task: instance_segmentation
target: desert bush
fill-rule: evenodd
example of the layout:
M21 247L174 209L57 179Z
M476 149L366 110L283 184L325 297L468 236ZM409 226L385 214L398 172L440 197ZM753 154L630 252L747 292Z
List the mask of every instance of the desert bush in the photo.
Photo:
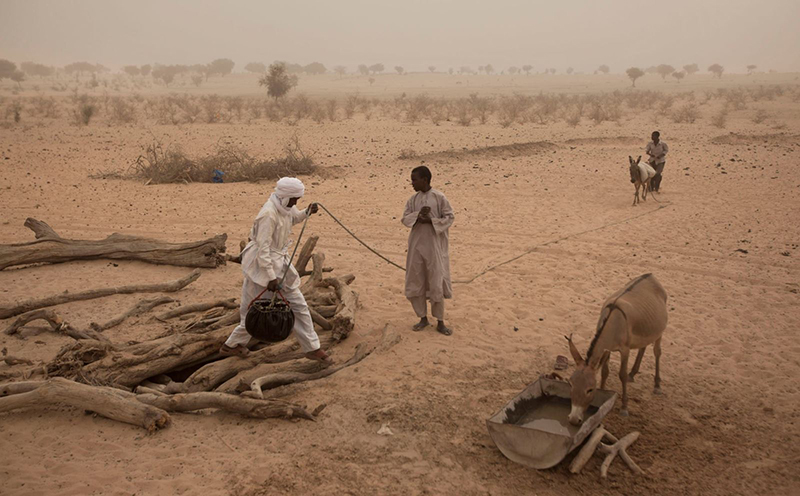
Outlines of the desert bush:
M204 95L201 100L202 106L205 113L206 121L208 123L215 123L223 120L223 101L217 94L213 94L211 95Z
M711 123L716 127L721 129L726 127L728 111L727 108L722 108L718 113L714 114L711 118Z
M466 127L472 123L473 117L472 113L473 107L469 100L465 99L459 99L452 102L452 106L453 112L459 125Z
M345 96L344 110L346 119L352 118L359 104L360 97L356 94L350 94Z
M565 119L565 121L569 126L574 127L579 126L581 119L581 111L576 109L568 113Z
M486 124L493 109L493 100L487 97L480 97L476 92L469 95L469 100L472 107L473 113L482 124Z
M136 107L134 103L122 97L113 97L110 101L109 105L110 111L110 116L113 121L120 123L131 123L136 121Z
M242 116L242 112L244 108L244 99L240 96L231 96L225 98L225 103L227 111L231 114L235 114L237 119L241 120Z
M752 122L756 124L760 124L764 122L766 119L770 117L770 116L766 110L762 109L758 109L752 119Z
M677 109L672 113L672 120L676 123L693 123L697 120L699 116L699 112L696 107L696 106L690 103L688 103L683 105Z
M21 118L23 107L22 102L18 99L14 99L5 110L5 119L13 118L14 122L18 124L21 120Z
M97 113L98 109L95 99L85 94L75 97L76 105L72 113L74 122L78 125L88 125L95 114Z
M327 117L331 122L335 122L337 120L336 117L338 107L338 103L335 98L331 98L326 101L325 106L325 110Z
M303 150L298 139L295 138L284 147L284 156L271 160L260 160L251 156L245 151L232 145L220 145L209 156L193 159L186 155L179 146L164 146L157 141L144 147L143 152L133 164L133 177L147 180L150 184L189 182L212 182L216 170L224 172L223 181L228 182L257 181L263 179L278 179L285 176L310 175L317 169L312 157Z
M424 116L428 115L428 109L432 102L431 98L424 93L405 100L406 116L407 123L415 123L422 119Z
M31 101L35 114L47 118L57 118L60 114L60 110L56 99L52 97L36 96Z

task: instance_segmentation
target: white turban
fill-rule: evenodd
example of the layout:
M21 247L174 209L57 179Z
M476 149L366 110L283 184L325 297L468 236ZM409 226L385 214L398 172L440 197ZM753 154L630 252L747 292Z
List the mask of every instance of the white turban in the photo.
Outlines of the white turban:
M275 194L282 199L295 198L299 198L304 196L304 185L299 179L291 177L282 177L277 183L275 190Z

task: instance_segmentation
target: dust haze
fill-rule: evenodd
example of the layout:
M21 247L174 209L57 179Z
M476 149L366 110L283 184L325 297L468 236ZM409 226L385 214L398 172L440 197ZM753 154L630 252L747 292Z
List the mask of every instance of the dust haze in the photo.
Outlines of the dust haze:
M235 60L238 71L247 63L283 60L304 64L316 61L328 66L343 65L354 71L357 64L383 63L388 67L399 65L410 71L425 71L430 64L442 68L491 64L497 69L530 63L537 72L547 68L592 72L602 63L619 73L632 66L699 63L702 67L719 62L731 72L744 72L747 65L757 65L761 70L800 71L800 30L796 29L800 3L794 0L749 1L745 0L713 0L660 2L579 0L563 2L536 1L414 0L403 2L344 0L336 2L184 1L78 1L4 0L0 6L0 57L17 62L29 61L58 66L81 60L116 68L129 64L196 64L223 57Z

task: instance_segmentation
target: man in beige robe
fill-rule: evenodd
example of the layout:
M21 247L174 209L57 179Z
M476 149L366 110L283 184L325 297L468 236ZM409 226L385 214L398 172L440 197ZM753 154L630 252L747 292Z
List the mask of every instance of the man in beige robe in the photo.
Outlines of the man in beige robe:
M452 299L452 288L449 263L449 238L448 231L454 220L454 213L448 201L443 193L432 188L430 184L432 176L430 170L423 165L414 169L411 174L412 186L416 192L407 202L402 220L403 224L412 229L409 237L406 267L405 293L420 320L412 329L419 332L429 325L427 317L428 307L427 302L431 301L431 313L438 320L437 331L449 336L453 331L444 324L444 299Z

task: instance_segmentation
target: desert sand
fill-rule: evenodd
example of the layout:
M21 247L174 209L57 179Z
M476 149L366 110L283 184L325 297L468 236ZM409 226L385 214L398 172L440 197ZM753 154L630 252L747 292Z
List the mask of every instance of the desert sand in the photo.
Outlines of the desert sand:
M457 217L449 235L455 298L446 304L453 337L409 330L416 317L403 295L403 273L365 250L324 214L315 215L307 225L338 274L353 273L361 304L354 333L335 350L334 358L347 357L358 343L373 340L384 330L400 337L398 344L328 378L278 389L272 395L313 408L327 404L317 421L252 420L226 413L174 414L171 426L154 434L68 407L32 409L0 414L0 494L81 494L539 494L794 494L798 493L800 329L800 178L800 106L796 75L697 77L679 84L648 75L632 90L624 76L480 77L415 74L379 77L371 86L363 76L303 78L297 90L313 98L343 98L350 92L391 101L405 92L447 98L538 93L575 94L621 91L696 92L701 116L695 123L674 123L667 114L627 109L620 120L596 125L585 118L573 128L561 120L500 126L495 118L465 127L452 120L410 122L379 112L320 124L305 118L293 125L261 118L164 126L142 116L132 124L113 123L101 113L87 126L75 126L66 115L53 119L23 114L19 124L7 117L0 131L0 243L11 244L33 239L23 223L28 216L46 221L64 237L94 239L116 232L182 242L228 233L228 251L234 255L274 182L144 185L142 180L89 177L128 167L155 137L199 157L221 142L235 144L257 157L279 156L286 143L296 135L321 168L317 175L302 177L308 189L300 205L320 201L375 249L402 265L408 232L398 220L411 191L409 171L422 162L433 170L433 186L447 194ZM647 473L637 477L616 461L606 482L600 483L597 456L579 476L569 475L568 462L541 472L506 460L490 439L484 421L568 351L563 335L572 333L582 354L590 344L602 300L637 275L654 272L668 292L669 323L663 338L662 396L652 395L654 357L649 349L635 382L629 386L631 416L618 416L619 403L603 424L618 437L636 429L643 434L628 452ZM5 303L81 289L176 279L191 269L126 261L95 260L0 270L0 301ZM661 193L633 208L627 156L639 156L656 128L670 147ZM725 129L710 124L718 102L700 104L702 92L777 84L794 91L729 112ZM199 280L175 295L185 304L239 295L242 275L237 264L204 270ZM0 345L14 355L45 362L72 340L30 325L20 338L0 333ZM81 325L111 316L139 300L137 295L122 295L55 307L66 320ZM233 75L200 87L144 88L143 97L178 93L263 96L253 76ZM145 314L107 332L111 341L144 340L164 330ZM29 86L15 97L5 81L4 104L39 94ZM613 354L608 388L619 391L618 354ZM40 88L68 108L67 96ZM757 110L768 112L767 121L754 123ZM376 433L386 423L394 435ZM398 158L409 149L416 157Z

